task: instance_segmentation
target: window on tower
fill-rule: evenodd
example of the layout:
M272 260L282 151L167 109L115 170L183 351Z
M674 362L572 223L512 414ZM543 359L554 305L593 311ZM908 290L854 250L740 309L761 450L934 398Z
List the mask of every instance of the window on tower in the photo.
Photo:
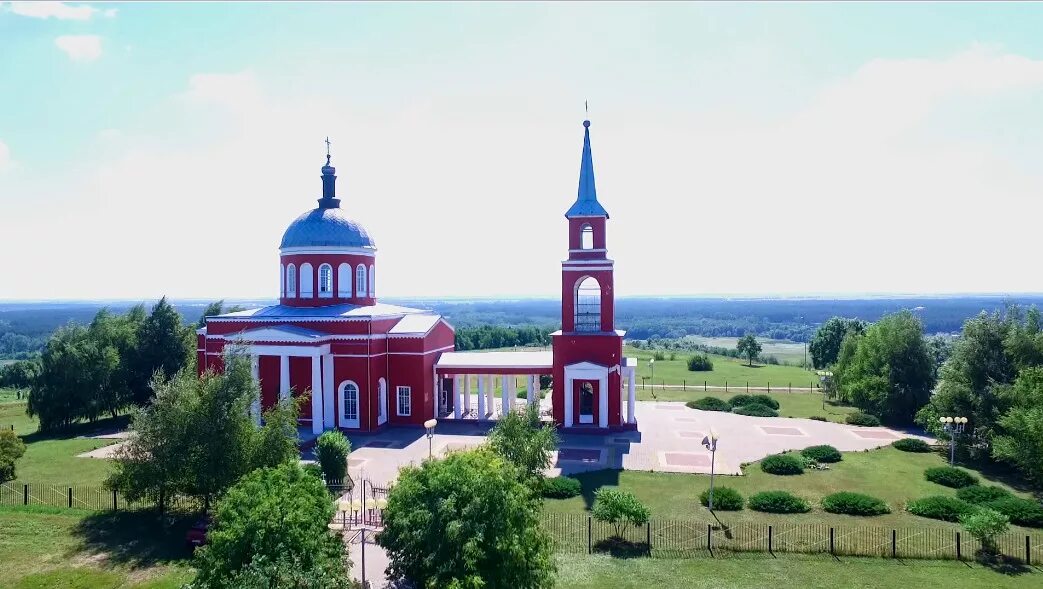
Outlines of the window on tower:
M356 297L363 297L367 296L367 282L366 267L360 263L356 270Z
M287 266L286 275L286 296L291 298L296 297L297 287L297 276L296 267L293 263Z
M601 288L599 282L593 277L587 276L577 283L574 310L574 328L576 332L596 332L601 331Z
M581 249L593 249L593 227L589 224L584 224L581 228Z
M319 291L320 297L328 298L333 296L333 275L332 266L328 264L322 264L319 269Z

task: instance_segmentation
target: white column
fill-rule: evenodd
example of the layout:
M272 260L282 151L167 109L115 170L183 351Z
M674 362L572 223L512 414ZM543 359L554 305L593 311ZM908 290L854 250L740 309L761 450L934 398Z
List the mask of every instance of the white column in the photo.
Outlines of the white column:
M494 401L495 375L488 375L486 407L487 415L494 413Z
M514 376L508 376L506 375L502 377L502 389L501 393L502 403L502 414L505 415L510 411L510 402L509 395L512 394L514 386Z
M628 374L627 384L628 394L627 410L628 422L630 424L636 424L635 407L636 398L635 389L635 371L634 367L630 367Z
M337 405L336 400L336 392L334 378L333 358L332 354L324 354L322 358L323 382L323 394L324 424L325 428L330 429L336 427L335 409ZM361 417L363 400L368 383L360 383L359 398L358 402L359 406L358 411Z
M261 405L260 394L261 396L259 373L259 357L256 355L250 355L252 377L255 384L256 382L257 394L258 396L254 398L251 407L251 413L256 424L260 425L261 421Z
M478 393L478 419L485 419L487 416L486 410L487 386L487 380L486 375L477 375Z
M530 406L539 399L538 394L536 394L534 382L538 384L538 378L534 375L530 374L527 378L527 401Z
M465 414L469 415L471 410L471 375L464 375L464 398L463 402L464 410Z
M599 427L604 428L608 428L608 400L610 392L608 386L608 377L607 374L599 379Z
M288 397L290 393L290 357L286 355L282 355L280 358L280 381L279 390L281 399L284 399Z
M564 400L564 427L572 427L574 423L573 408L574 380L568 373L566 368L564 388L562 396ZM556 382L554 386L560 386Z
M453 394L454 418L458 420L461 418L460 396L462 385L461 375L453 375Z
M435 373L434 376L434 390L432 407L433 405L433 412L432 419L438 419L439 415L439 401L442 382L442 378ZM389 395L390 391L386 391L384 395Z
M323 431L322 422L323 417L322 386L320 357L317 355L311 357L312 363L311 398L312 434L319 434Z

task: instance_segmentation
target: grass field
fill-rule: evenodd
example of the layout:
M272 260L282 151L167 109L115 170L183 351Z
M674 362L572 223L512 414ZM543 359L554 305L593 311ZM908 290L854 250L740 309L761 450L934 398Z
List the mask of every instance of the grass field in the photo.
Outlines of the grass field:
M694 372L687 370L687 358L693 353L677 352L674 360L665 359L654 362L654 384L680 385L684 382L691 386L701 386L705 380L708 386L728 387L733 388L735 393L742 392L748 382L750 387L764 388L770 385L774 389L784 389L788 386L808 388L818 383L815 373L795 366L754 364L751 368L742 360L721 356L711 355L714 367L712 371ZM653 357L654 352L626 346L623 351L625 356L639 358L637 373L639 387L643 377L652 377L653 370L648 361Z
M805 344L788 340L775 340L758 338L757 342L762 345L761 355L773 356L782 361L797 364L803 364L805 357ZM698 336L689 335L683 339L696 344L731 349L735 349L739 337L720 337Z
M791 417L804 418L815 416L821 416L832 422L843 423L846 415L858 411L853 407L835 404L829 401L824 401L821 394L808 392L774 393L767 394L780 403L779 415L783 417ZM663 389L637 389L637 396L638 400L648 401L652 400L665 401L688 401L708 396L727 400L743 391L726 393L720 390L712 390L704 392L701 387L697 390Z
M664 589L736 588L809 589L864 589L910 587L921 589L961 589L965 588L1026 589L1043 585L1043 573L1034 567L1019 575L1006 575L976 564L944 561L910 561L858 558L833 559L827 556L781 555L777 558L761 554L750 554L726 558L677 560L638 558L620 559L602 555L588 556L558 556L558 589L645 589L652 587Z
M0 507L0 560L3 564L0 589L55 589L64 588L87 589L173 589L190 580L193 574L187 565L189 554L183 546L184 534L191 521L178 521L165 530L154 515L129 512L114 514L94 514L73 510Z
M933 453L921 454L903 452L887 447L865 452L848 452L843 454L843 460L825 471L811 470L797 476L780 476L763 473L757 464L747 466L743 476L717 476L715 485L735 488L745 497L763 490L785 490L809 500L814 508L809 513L783 515L761 513L747 509L735 512L716 512L717 518L725 524L744 522L830 523L840 526L862 525L896 527L950 527L954 524L915 516L904 511L906 501L929 495L955 495L955 490L924 480L923 469L946 464L944 458ZM698 495L709 487L709 475L604 470L574 475L582 484L582 495L572 498L546 501L546 511L554 513L585 513L594 502L594 491L603 486L615 486L631 492L649 507L654 518L683 519L712 522L715 516L698 503ZM819 501L824 495L843 490L863 492L885 500L893 510L890 514L872 517L861 517L831 514L820 510ZM987 481L1013 490L1001 481Z

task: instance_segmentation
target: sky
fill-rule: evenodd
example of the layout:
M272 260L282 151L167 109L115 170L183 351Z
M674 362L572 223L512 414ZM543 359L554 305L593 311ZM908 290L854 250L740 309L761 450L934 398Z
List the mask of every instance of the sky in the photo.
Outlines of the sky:
M391 297L551 297L560 292L560 262L567 254L565 211L576 198L584 116L589 118L599 199L609 212L608 253L615 261L616 295L788 295L842 293L1014 293L1043 291L1037 260L1043 207L1043 4L779 3L762 4L482 3L119 3L1 2L0 15L0 299L275 298L278 291L278 243L288 223L316 204L328 135L343 206L377 241L377 294Z

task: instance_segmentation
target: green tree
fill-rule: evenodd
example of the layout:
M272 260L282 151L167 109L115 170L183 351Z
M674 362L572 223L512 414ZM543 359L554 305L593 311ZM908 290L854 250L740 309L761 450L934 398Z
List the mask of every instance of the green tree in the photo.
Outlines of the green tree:
M837 360L841 349L841 344L849 332L860 336L865 331L866 323L862 320L839 317L832 317L818 328L807 347L812 357L812 365L818 369L826 368L834 364Z
M40 371L40 365L39 361L33 360L22 360L0 367L0 387L11 388L21 390L30 388Z
M539 523L540 502L533 489L518 478L516 468L494 452L480 448L475 451L450 453L444 460L426 460L421 465L404 467L390 492L384 516L385 528L377 536L378 543L385 548L389 561L388 572L394 578L408 580L416 586L430 589L453 588L526 589L552 587L554 570L551 541Z
M170 379L178 372L187 366L192 366L195 353L195 345L192 330L183 324L182 316L163 297L154 306L147 318L143 320L139 333L137 353L133 359L134 369L134 377L132 393L134 403L140 406L150 403L153 393L149 385L155 373L159 372L165 379Z
M24 455L26 449L25 445L19 436L13 430L4 430L0 432L0 483L12 480L16 477L15 463L20 457Z
M322 469L323 475L328 484L339 484L347 475L347 458L351 451L350 441L340 432L335 430L323 432L319 437L315 446L315 455Z
M41 431L47 431L68 426L79 419L96 420L102 412L104 404L100 400L100 391L107 391L119 366L119 358L117 350L110 346L106 346L91 338L87 329L81 326L71 325L59 329L48 341L41 357L40 373L34 381L27 406L27 415L39 418Z
M996 554L997 548L995 540L997 536L1006 532L1009 528L1009 517L989 508L983 508L971 512L960 517L960 522L965 530L981 542L983 552L988 555Z
M928 402L934 383L933 360L925 342L919 320L907 310L886 316L866 329L865 334L857 340L853 356L833 366L838 385L851 403L863 411L875 415L888 422L905 423L911 422L918 410Z
M761 344L758 342L753 334L746 334L737 341L736 349L740 355L748 358L749 366L752 367L754 359L756 359L762 349Z
M213 527L208 533L207 544L198 551L196 559L198 574L191 587L215 589L249 587L311 587L329 589L352 587L346 571L350 564L345 557L342 537L328 528L335 511L331 497L319 480L306 474L296 463L286 463L278 467L260 469L250 473L232 487L217 506Z
M636 498L632 493L614 488L601 488L595 494L595 501L591 513L593 519L613 525L616 537L622 537L623 527L627 525L643 525L648 522L650 515L649 509Z
M555 428L551 423L541 423L538 406L528 404L524 410L510 411L500 419L490 432L488 440L491 448L510 463L518 467L526 479L537 484L543 479L545 469L551 465L551 453L557 449L559 439Z
M207 305L202 312L201 315L196 324L197 328L201 328L206 326L206 318L209 316L214 316L222 314L222 312L224 301L219 299L218 301L212 302Z
M1021 371L1013 387L1008 387L1001 392L1002 404L1011 406L1002 414L997 423L997 435L993 438L992 453L993 458L1015 465L1031 481L1043 489L1043 367L1032 367Z

